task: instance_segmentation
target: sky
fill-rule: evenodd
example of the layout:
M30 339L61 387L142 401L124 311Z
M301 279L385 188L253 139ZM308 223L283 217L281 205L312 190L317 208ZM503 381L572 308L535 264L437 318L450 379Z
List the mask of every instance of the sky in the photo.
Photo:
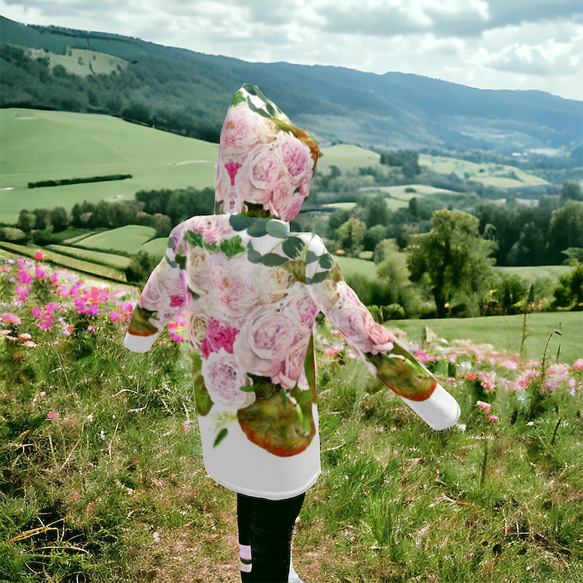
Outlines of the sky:
M332 65L381 74L391 71L416 74L485 89L541 90L570 99L583 100L583 0L172 0L0 0L0 15L22 23L48 25L121 34L164 45L184 48L208 54L230 56L253 62L286 62L310 65Z

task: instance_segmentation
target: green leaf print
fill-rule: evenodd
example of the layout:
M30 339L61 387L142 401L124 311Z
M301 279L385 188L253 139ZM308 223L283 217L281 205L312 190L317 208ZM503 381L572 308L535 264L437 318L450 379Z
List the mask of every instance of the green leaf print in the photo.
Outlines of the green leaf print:
M231 215L229 218L229 223L232 228L236 231L242 231L248 228L252 224L254 219L251 217L239 215Z
M242 244L242 239L238 235L229 239L224 239L220 244L220 250L230 259L245 252L245 248Z
M332 256L328 253L321 255L319 259L319 264L323 269L330 270L334 265L334 260Z
M240 91L238 91L233 98L231 104L232 106L236 106L245 103L247 100L245 95Z
M320 272L315 274L312 278L309 278L306 280L308 284L314 284L321 283L326 280L329 272Z
M213 402L207 390L201 373L197 371L194 375L194 384L195 400L197 412L200 416L206 416L211 410L213 406Z
M271 220L265 225L265 229L267 233L274 237L284 239L288 236L288 230L286 225L280 222Z
M306 256L306 263L310 264L318 260L319 258L320 257L313 252L314 251L308 250Z
M253 219L252 223L247 229L247 234L252 237L260 237L264 236L267 232L266 227L267 221L260 219Z
M227 437L228 433L228 429L223 427L218 432L213 443L213 448L216 447Z
M250 241L247 246L247 257L250 262L254 264L258 264L261 260L262 256L259 252L254 249Z
M289 258L294 259L298 258L301 254L306 244L299 238L295 237L289 237L283 242L282 247L283 250Z
M305 266L305 262L302 260L296 260L292 261L288 261L280 266L293 276L295 280L306 284L306 277L305 273L306 271Z
M288 261L288 257L282 257L274 253L267 253L261 257L260 263L266 266L273 267L280 266Z

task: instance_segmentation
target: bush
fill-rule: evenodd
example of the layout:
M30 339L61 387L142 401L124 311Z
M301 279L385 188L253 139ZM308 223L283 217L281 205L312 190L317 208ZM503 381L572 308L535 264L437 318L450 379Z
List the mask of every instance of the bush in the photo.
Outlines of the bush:
M17 243L25 242L27 240L27 236L25 232L20 229L13 227L0 227L0 240L5 241Z

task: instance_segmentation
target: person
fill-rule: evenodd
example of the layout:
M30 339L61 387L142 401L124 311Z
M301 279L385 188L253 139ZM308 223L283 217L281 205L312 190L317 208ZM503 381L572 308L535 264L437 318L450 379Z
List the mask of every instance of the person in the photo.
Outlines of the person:
M221 133L215 183L215 215L192 217L172 229L164 258L150 275L134 310L123 345L136 353L149 350L169 320L184 306L189 341L194 364L193 382L205 469L215 481L236 493L242 582L275 582L300 581L290 563L293 529L306 493L321 473L313 331L317 314L322 311L372 372L436 430L454 425L460 412L456 401L414 357L395 341L391 333L374 319L342 277L337 264L318 235L291 231L289 222L296 217L309 192L310 182L320 154L315 137L293 125L289 118L255 86L246 84L237 91L228 109Z

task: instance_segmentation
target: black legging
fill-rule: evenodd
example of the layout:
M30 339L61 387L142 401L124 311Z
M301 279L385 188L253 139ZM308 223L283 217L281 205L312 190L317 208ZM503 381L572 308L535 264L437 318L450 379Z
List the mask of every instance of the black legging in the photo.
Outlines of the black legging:
M290 569L291 544L293 535L295 521L299 513L306 494L302 494L293 498L276 501L237 494L237 516L240 545L251 545L252 563L252 568L250 573L240 572L243 583L287 583Z

